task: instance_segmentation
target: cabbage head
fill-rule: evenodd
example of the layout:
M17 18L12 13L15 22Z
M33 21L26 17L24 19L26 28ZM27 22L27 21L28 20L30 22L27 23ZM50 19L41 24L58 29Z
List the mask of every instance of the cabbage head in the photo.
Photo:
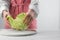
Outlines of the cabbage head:
M18 30L26 30L28 28L26 24L24 23L23 22L24 18L25 20L26 14L27 13L21 13L17 15L16 19L14 19L10 16L7 16L9 22L11 26L11 28Z

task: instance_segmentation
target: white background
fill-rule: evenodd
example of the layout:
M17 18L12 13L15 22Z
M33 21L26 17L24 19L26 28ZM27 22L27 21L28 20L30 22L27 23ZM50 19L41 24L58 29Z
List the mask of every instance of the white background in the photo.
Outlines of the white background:
M59 0L40 0L40 2L39 6L40 12L38 18L38 30L43 31L55 31L59 30Z

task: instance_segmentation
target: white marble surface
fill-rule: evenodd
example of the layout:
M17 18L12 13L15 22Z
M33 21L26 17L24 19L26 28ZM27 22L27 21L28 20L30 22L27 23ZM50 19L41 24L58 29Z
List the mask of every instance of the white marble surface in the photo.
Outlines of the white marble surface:
M60 40L60 32L58 31L50 31L48 32L39 32L35 35L29 36L14 36L16 37L12 36L1 36L0 34L0 40Z

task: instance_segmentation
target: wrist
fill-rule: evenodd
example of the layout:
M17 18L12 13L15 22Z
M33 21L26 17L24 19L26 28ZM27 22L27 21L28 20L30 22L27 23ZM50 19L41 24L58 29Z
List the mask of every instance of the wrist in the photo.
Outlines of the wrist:
M36 13L33 9L29 9L28 14L29 14L34 18L36 18L35 15L36 17Z

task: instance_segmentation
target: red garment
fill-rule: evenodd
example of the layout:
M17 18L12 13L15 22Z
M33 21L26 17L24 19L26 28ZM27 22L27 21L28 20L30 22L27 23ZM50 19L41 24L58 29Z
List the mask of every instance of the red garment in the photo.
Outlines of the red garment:
M29 8L29 4L31 3L31 0L11 0L10 5L10 10L9 8L10 13L13 18L17 18L16 17L19 13L26 12L24 13L28 12ZM36 28L36 20L34 19L30 25L28 29L35 30ZM6 21L6 28L10 28L8 23Z

